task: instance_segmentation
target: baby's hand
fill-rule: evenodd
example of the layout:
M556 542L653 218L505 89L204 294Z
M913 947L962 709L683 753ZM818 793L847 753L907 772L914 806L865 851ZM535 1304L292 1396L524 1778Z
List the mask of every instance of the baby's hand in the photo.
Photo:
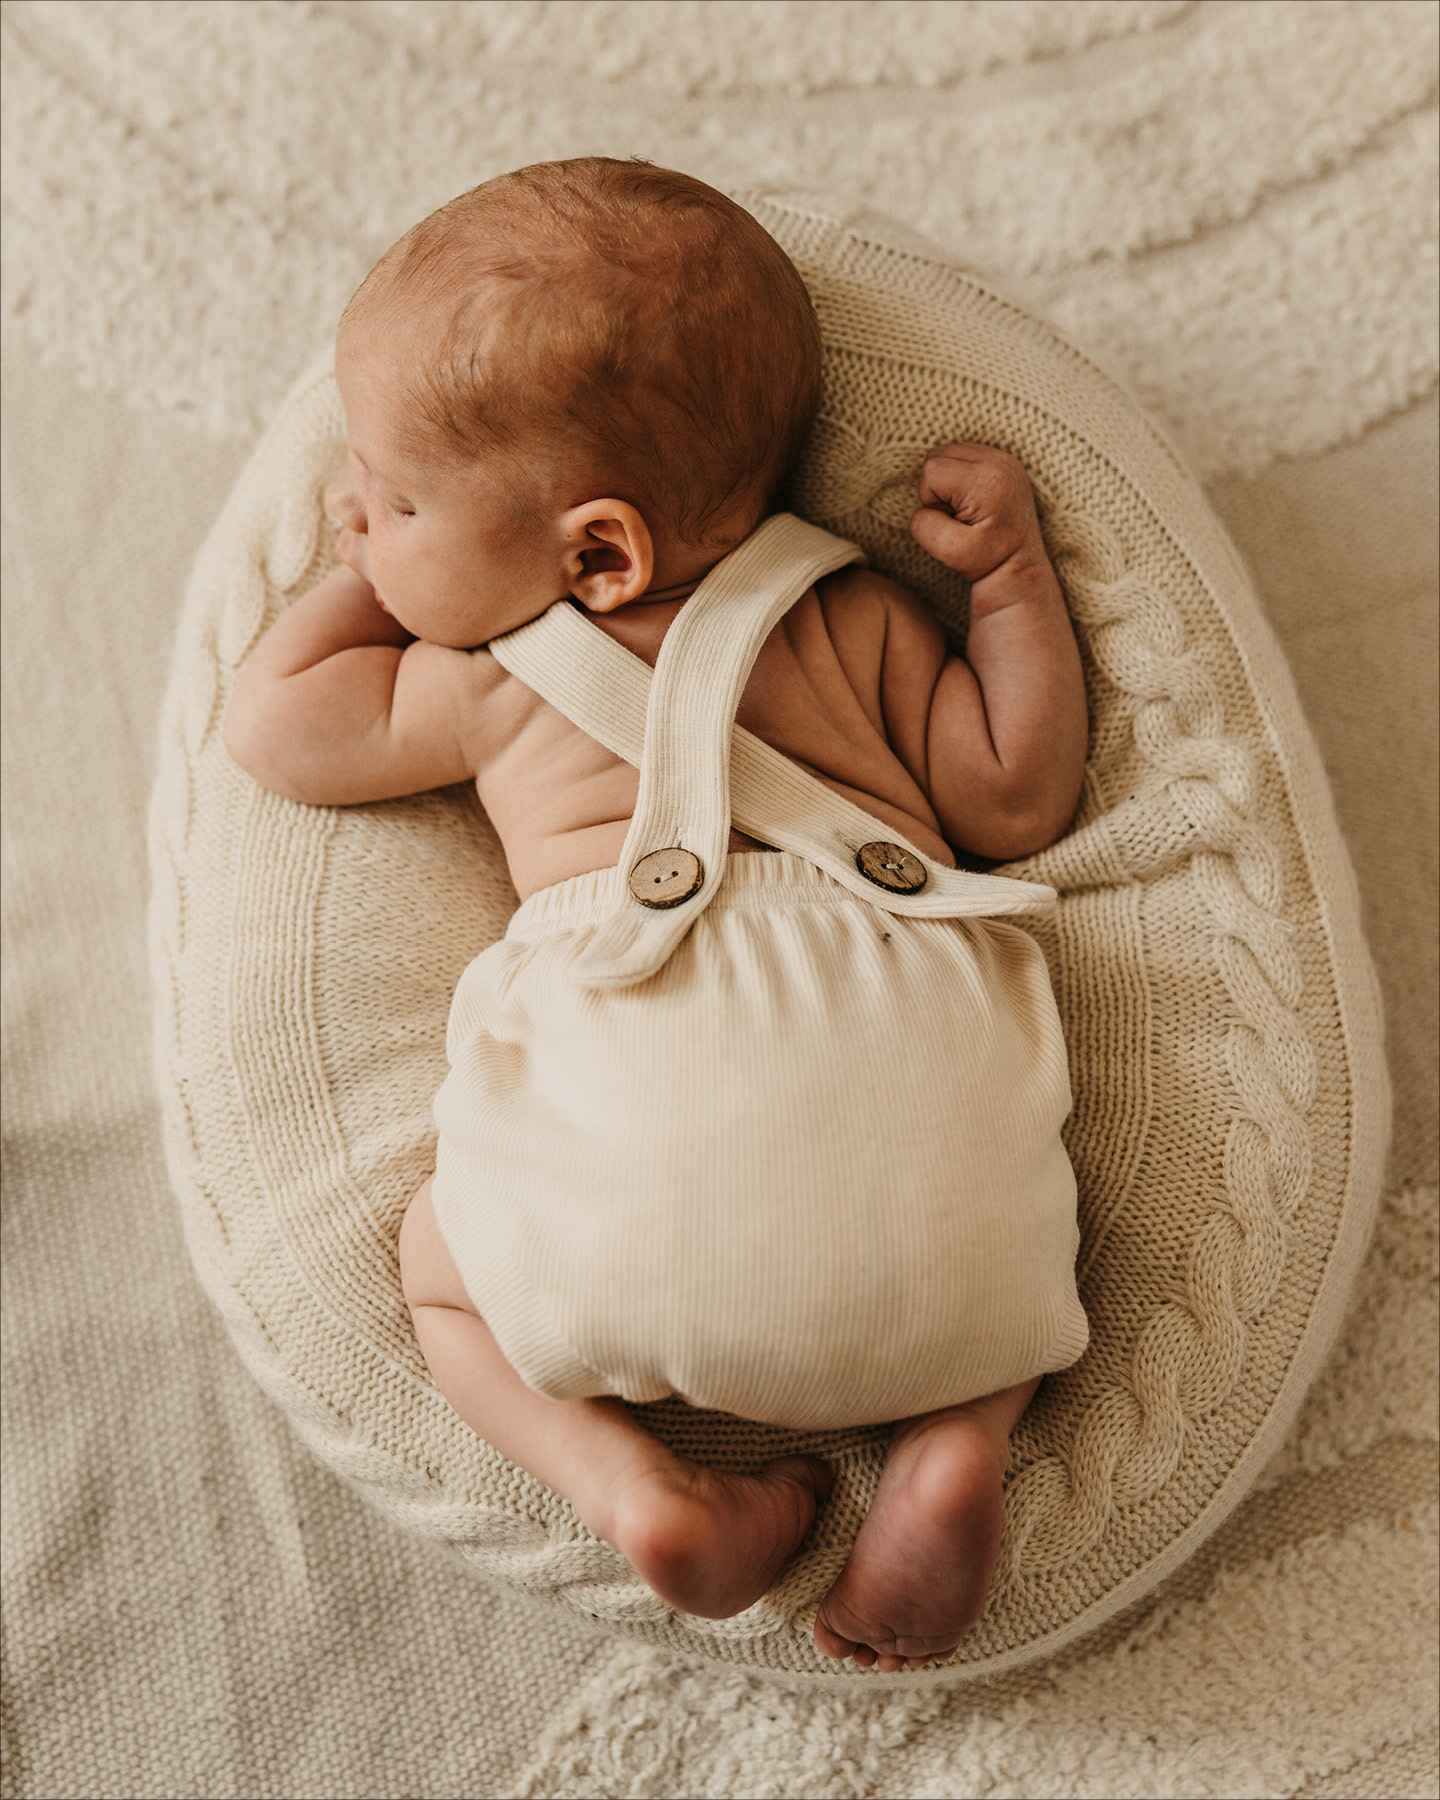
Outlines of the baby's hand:
M918 485L919 508L910 521L911 536L932 556L969 579L974 589L1004 571L1005 601L996 593L972 593L972 602L1003 604L1013 595L1010 578L1050 567L1041 535L1030 482L1019 460L998 449L975 443L951 443L932 450L923 466Z

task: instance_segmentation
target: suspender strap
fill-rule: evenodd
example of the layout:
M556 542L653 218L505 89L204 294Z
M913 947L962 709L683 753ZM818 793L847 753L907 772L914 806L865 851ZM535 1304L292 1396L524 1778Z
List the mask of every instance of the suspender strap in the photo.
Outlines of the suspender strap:
M723 876L730 824L775 847L802 854L858 896L888 912L917 917L994 916L1030 910L1054 900L1048 887L946 868L752 734L734 726L735 710L758 651L779 617L821 576L860 558L857 547L788 515L773 516L702 581L668 630L653 672L566 602L488 646L499 662L597 741L642 770L637 806L613 881L613 911L571 970L581 985L600 988L628 986L656 972L713 896Z

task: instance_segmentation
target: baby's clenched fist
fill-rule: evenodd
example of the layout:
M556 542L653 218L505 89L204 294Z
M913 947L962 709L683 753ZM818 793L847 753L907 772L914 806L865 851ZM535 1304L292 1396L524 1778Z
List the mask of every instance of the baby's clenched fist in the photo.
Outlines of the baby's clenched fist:
M1029 479L1021 462L1004 451L976 443L951 443L934 449L925 460L917 487L920 506L910 521L911 535L930 555L967 578L972 584L972 604L1007 604L1012 579L1049 568ZM973 589L1000 587L987 578L1003 575L1006 597Z

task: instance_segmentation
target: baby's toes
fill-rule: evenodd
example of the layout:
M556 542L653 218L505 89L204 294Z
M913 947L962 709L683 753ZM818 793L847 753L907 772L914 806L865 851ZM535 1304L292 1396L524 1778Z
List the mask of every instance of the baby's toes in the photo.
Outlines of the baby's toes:
M813 1634L816 1645L822 1654L837 1660L846 1660L862 1647L858 1643L842 1636L831 1628L821 1615L816 1618Z

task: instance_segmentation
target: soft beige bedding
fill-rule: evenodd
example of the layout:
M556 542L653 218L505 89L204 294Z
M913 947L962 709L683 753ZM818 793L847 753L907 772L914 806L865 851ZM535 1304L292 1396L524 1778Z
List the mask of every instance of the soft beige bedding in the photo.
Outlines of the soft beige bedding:
M1420 5L774 5L224 6L180 3L7 8L5 563L6 1792L18 1795L1003 1794L1416 1795L1434 1791L1435 461L1431 7ZM184 573L264 414L311 353L365 260L427 204L505 164L579 148L640 149L714 178L828 186L936 236L1090 343L1176 430L1253 570L1330 770L1385 992L1397 1110L1386 1203L1343 1339L1265 1487L1141 1612L1052 1662L984 1690L850 1698L790 1692L530 1612L522 1596L459 1581L451 1556L390 1529L311 1462L238 1365L190 1274L158 1152L144 939L144 814L170 633Z

